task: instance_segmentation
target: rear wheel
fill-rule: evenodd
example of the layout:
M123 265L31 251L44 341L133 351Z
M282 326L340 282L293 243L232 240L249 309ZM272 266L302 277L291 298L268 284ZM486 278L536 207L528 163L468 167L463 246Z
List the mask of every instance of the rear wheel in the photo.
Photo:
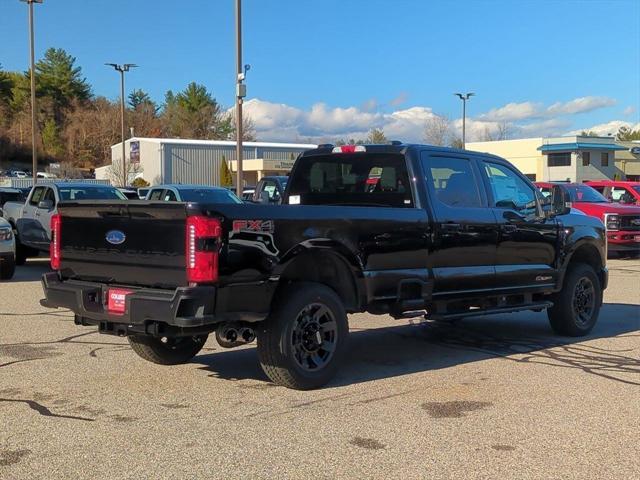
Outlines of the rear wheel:
M130 345L135 353L142 358L153 363L164 365L175 365L187 362L193 358L203 347L208 337L207 335L202 335L190 337L178 337L174 338L160 337L154 337L146 335L135 335L128 337Z
M587 335L596 324L602 302L602 291L600 282L594 270L590 265L580 263L570 267L566 275L562 291L555 295L553 308L548 309L548 316L551 326L557 334L569 336L580 336Z
M15 256L15 264L21 266L25 264L29 253L29 248L23 245L20 241L17 235L16 236L14 230L16 251Z
M327 383L336 373L345 351L348 333L348 324L345 310L341 300L334 291L322 284L310 283L294 283L281 292L280 299L270 315L258 331L258 355L261 366L267 375L273 382L293 389L306 390L320 387Z
M12 254L0 258L0 279L6 280L12 278L15 272L15 268L16 264L14 255Z

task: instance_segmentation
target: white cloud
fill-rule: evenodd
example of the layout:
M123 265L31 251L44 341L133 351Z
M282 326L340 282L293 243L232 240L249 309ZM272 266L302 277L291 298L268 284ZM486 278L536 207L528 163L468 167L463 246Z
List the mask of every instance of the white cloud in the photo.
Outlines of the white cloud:
M635 113L637 109L636 108L636 107L629 105L622 111L623 115L628 116L629 116Z
M408 94L405 92L400 92L400 94L394 98L389 102L389 105L396 107L401 105L405 103L408 99Z
M546 109L546 113L553 116L558 115L567 115L587 112L606 107L611 106L616 104L616 100L608 97L594 96L589 96L585 97L580 97L567 102L557 102Z
M307 111L281 104L273 103L257 99L252 99L244 103L245 113L253 121L258 138L274 141L288 141L300 139L311 139L321 141L342 138L364 138L372 128L383 128L388 138L396 138L408 141L419 141L422 137L426 119L434 115L429 107L413 107L388 113L370 112L358 107L332 108L323 103L317 103Z
M571 115L579 113L583 113L610 106L615 105L616 100L608 97L594 96L578 97L566 102L557 102L547 107L540 103L529 102L515 103L510 103L498 108L493 109L483 114L479 115L479 119L490 121L514 121Z
M584 131L590 131L595 133L600 136L608 136L609 134L614 135L616 134L620 127L624 126L632 129L633 130L640 130L640 123L632 124L632 123L620 120L615 120L608 122L570 131L565 133L565 135L577 135Z
M343 139L364 139L372 128L382 128L389 139L411 142L423 141L425 122L436 115L431 108L424 106L414 106L389 112L383 112L375 99L368 100L361 106L331 107L324 103L316 103L306 110L280 103L274 103L258 99L252 99L244 103L246 115L254 122L258 139L269 141L306 141L322 143ZM582 97L564 103L558 102L548 107L534 102L511 103L491 110L477 117L467 118L466 131L468 141L482 140L488 133L493 136L506 128L512 138L551 136L580 133L581 129L567 132L574 125L569 116L613 104L614 100L607 97ZM606 124L596 125L584 130L593 130L600 134L615 133L620 126L630 124L619 119ZM454 132L460 137L463 122L458 118L451 121Z
M526 119L539 117L542 113L542 108L541 104L530 102L524 102L520 103L511 103L507 104L502 107L493 109L486 113L479 116L480 119L488 121L510 121Z

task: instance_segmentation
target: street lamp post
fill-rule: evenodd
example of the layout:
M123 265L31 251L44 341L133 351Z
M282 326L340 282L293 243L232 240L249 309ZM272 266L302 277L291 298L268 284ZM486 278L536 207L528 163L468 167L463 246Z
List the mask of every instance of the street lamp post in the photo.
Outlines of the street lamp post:
M242 181L243 173L243 130L242 111L243 99L246 95L246 86L243 82L245 78L247 67L243 71L242 56L242 33L241 28L242 24L241 17L241 0L235 0L236 28L236 192L238 197L242 199L243 187Z
M113 63L105 63L105 65L111 66L120 73L121 79L121 135L122 157L122 186L126 188L128 181L128 174L126 166L125 147L125 103L124 94L125 90L124 85L124 73L138 66L135 64L126 64L120 65Z
M32 165L33 185L37 184L37 157L36 134L36 128L37 124L36 119L36 106L35 83L34 32L33 3L43 3L43 0L20 0L28 4L29 8L29 23L30 45L30 78L31 100L31 113L32 135Z
M470 99L471 96L476 95L472 92L464 94L460 93L453 93L461 99L463 103L462 126L462 141L463 149L466 149L466 101Z

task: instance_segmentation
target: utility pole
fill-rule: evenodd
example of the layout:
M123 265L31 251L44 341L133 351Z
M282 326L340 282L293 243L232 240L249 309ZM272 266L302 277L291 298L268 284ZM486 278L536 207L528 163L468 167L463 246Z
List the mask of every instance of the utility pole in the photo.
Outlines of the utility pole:
M236 30L236 193L239 198L242 198L243 188L243 122L242 111L243 99L246 95L246 86L243 82L246 76L246 72L250 67L248 64L243 67L242 60L241 0L235 0Z
M122 157L122 187L126 187L128 182L128 174L126 166L125 137L125 99L124 97L125 93L124 74L132 68L138 67L136 64L126 64L120 65L113 63L105 63L105 65L111 66L120 73L121 79L121 119L121 135Z
M462 126L462 139L463 149L466 149L466 102L470 97L476 95L472 92L464 94L460 93L453 93L461 99L463 103Z
M33 3L43 3L43 0L20 0L27 3L29 7L29 21L30 43L30 78L31 100L32 147L32 164L33 186L35 186L37 182L37 157L36 134L37 123L36 120L36 105L35 82L35 65L34 42L34 28Z

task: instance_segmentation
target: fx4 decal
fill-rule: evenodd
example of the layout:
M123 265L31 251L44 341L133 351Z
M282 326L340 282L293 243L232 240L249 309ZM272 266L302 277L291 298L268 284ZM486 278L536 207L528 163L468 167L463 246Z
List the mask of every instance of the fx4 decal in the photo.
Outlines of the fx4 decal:
M233 220L232 231L235 232L239 232L243 231L247 232L266 233L274 233L274 226L273 221L269 220Z

